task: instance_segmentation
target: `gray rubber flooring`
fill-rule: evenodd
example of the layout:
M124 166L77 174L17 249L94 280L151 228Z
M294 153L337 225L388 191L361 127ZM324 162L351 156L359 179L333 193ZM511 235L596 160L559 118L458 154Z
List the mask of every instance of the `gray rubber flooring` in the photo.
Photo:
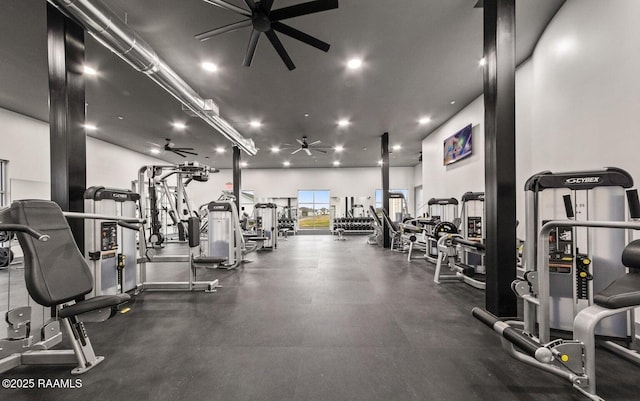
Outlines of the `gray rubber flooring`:
M252 262L234 271L211 270L201 272L199 278L218 278L223 286L217 293L144 292L135 298L130 312L105 322L86 325L97 354L106 355L106 361L81 377L81 389L17 390L0 389L0 400L57 400L64 401L113 400L337 401L472 400L586 400L563 380L517 362L504 353L495 334L470 316L471 307L484 305L484 293L461 284L434 285L433 266L419 259L407 263L405 255L367 245L363 237L351 237L346 241L334 241L328 236L295 236L280 242L277 250L250 254ZM640 400L640 369L601 350L598 355L599 394L608 400ZM22 367L1 375L0 378L72 378L69 367ZM177 276L184 273L184 267L168 266L152 274Z

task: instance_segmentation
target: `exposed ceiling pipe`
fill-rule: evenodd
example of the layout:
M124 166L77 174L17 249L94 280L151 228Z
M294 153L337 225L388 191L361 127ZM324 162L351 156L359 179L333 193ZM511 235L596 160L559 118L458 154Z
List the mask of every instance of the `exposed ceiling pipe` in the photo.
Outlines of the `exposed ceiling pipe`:
M99 42L116 54L134 68L143 73L172 95L196 115L202 119L249 155L254 155L258 152L252 139L245 138L225 120L217 114L217 107L209 101L202 98L175 72L162 60L158 56L152 47L147 43L100 0L47 0L52 4L77 21Z

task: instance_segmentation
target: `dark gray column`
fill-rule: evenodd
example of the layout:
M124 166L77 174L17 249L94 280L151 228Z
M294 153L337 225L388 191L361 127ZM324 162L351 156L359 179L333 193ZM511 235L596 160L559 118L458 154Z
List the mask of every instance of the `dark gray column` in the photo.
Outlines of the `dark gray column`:
M242 177L240 164L241 160L241 152L239 146L233 146L233 187L234 195L236 199L235 203L238 210L239 215L243 214L242 213L240 207L241 185L241 177Z
M86 137L84 128L85 120L85 84L83 73L85 52L84 39L84 29L58 11L55 7L47 4L48 63L50 114L50 155L51 177L51 198L65 211L84 212L83 194L86 188ZM84 253L84 221L73 218L70 222L71 229L80 250Z
M381 168L382 174L382 205L383 209L389 212L389 133L384 133L381 137L381 154L382 164ZM389 235L389 230L383 218L383 242L384 248L390 248L391 243L391 239Z
M486 309L499 317L517 316L516 296L511 289L511 282L515 279L516 263L516 176L515 153L515 0L484 0L484 55L486 62L484 73L485 131L485 173L486 253Z

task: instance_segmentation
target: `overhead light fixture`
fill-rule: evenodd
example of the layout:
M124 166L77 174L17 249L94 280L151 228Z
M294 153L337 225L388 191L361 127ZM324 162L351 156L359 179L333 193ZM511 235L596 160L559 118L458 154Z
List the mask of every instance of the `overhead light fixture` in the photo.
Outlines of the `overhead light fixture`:
M484 57L480 59L478 63L481 67L486 65L486 58Z
M150 148L150 153L155 154L159 154L162 152L158 149L152 148L151 150Z
M308 117L311 115L309 113L305 113L304 116L304 117Z
M87 65L84 65L83 68L83 73L87 75L91 75L93 76L97 75L97 70Z
M430 117L421 117L418 121L419 124L421 125L425 125L431 122L432 121Z
M397 144L393 146L392 149L398 151L396 150L401 150L402 146L399 144Z
M256 120L253 120L249 123L252 128L258 128L262 126L262 123L260 121Z
M340 145L338 145L334 147L334 151L340 153L338 152L342 152L344 149L344 147Z
M361 58L351 58L347 63L347 67L352 70L355 70L361 68L363 63Z
M454 105L456 103L455 100L453 100L449 103L452 105Z
M225 153L226 149L223 147L217 147L216 149L216 153L220 154Z
M218 71L218 67L216 64L209 62L203 62L201 65L201 66L205 71L210 72L216 72Z
M383 160L378 160L377 164L379 165L383 165Z
M335 166L339 166L340 165L340 161L336 160L337 161L333 161L333 165Z
M343 128L348 126L350 125L350 121L347 119L342 119L338 121L338 126Z
M185 130L186 128L186 127L185 123L181 122L173 122L172 124L175 129L180 130Z
M284 161L283 164L283 166L288 167L290 166L290 162L288 161Z
M124 117L120 115L116 117L120 120L123 120L124 118Z
M278 153L280 150L280 148L276 146L272 146L274 147L271 147L271 152L274 153Z
M84 126L85 130L90 131L96 131L98 127L92 124L84 124Z
M240 167L242 167L243 168L248 166L248 163L246 161L242 161L241 163L240 161Z

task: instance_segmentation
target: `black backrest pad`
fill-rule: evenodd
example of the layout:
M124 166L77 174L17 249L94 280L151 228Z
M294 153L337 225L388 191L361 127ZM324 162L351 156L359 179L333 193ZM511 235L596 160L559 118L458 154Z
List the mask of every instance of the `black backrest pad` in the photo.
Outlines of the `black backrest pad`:
M24 273L27 290L36 303L49 307L76 299L90 292L93 287L92 273L77 246L73 237L67 221L58 205L52 201L32 200L21 200L12 202L11 211L11 217L13 223L26 225L49 235L50 239L45 243L23 233L16 233L24 254Z
M622 256L622 262L626 267L631 268L640 269L640 239L631 242L627 245L623 251Z

